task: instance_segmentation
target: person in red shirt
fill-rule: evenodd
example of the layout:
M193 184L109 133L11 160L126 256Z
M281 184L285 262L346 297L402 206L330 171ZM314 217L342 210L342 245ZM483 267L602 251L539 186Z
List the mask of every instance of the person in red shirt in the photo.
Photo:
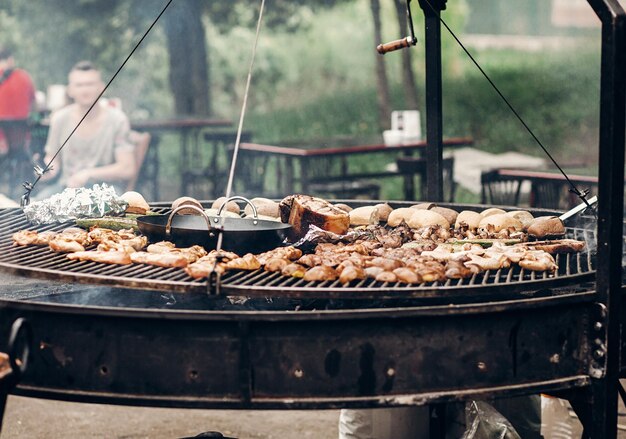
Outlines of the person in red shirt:
M35 90L33 82L29 74L24 70L15 67L15 63L12 52L9 48L0 46L0 120L27 119L31 111L35 96ZM6 128L4 133L0 129L0 154L7 153L10 142L19 140L12 138L21 136L21 140L24 141L24 133L11 133Z

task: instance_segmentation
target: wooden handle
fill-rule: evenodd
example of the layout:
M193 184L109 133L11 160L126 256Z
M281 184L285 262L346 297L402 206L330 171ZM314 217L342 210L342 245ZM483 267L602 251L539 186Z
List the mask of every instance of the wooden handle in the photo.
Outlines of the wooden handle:
M394 51L403 48L409 47L411 44L411 37L408 37L401 39L382 44L379 44L376 48L379 54L383 55L386 53Z

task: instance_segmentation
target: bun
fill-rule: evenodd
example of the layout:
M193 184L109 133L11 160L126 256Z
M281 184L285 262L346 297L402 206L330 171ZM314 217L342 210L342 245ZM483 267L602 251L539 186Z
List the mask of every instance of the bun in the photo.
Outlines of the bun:
M133 191L128 191L121 195L120 199L121 198L128 203L128 205L125 212L128 213L145 215L150 209L149 205L141 194L137 192Z
M194 198L185 196L174 200L171 206L172 210L174 210L182 206L194 206L200 209L204 209L203 208L200 202ZM182 209L178 211L178 214L185 215L199 215L198 211L191 209Z
M239 205L234 201L229 201L227 205L223 209L238 214L240 214L241 209ZM221 197L217 199L212 203L211 208L219 210L226 200L226 197Z
M565 234L565 228L562 221L557 216L545 216L536 218L528 228L528 234L536 238L540 238L562 236Z
M455 229L459 229L461 226L461 222L468 226L471 231L477 229L482 218L482 215L479 213L474 211L464 210L458 214L455 225Z

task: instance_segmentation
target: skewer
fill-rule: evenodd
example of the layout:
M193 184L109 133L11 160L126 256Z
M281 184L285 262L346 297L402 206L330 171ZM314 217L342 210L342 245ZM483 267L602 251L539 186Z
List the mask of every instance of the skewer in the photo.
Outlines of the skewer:
M257 24L254 44L253 46L251 59L249 67L245 91L239 121L234 149L228 179L225 195L226 199L230 198L238 154L243 127L243 123L247 106L247 102L250 86L252 74L258 43L262 21L263 13L265 4L265 0L261 0L261 2ZM219 253L222 247L223 237L223 233L219 233L217 240L216 249Z

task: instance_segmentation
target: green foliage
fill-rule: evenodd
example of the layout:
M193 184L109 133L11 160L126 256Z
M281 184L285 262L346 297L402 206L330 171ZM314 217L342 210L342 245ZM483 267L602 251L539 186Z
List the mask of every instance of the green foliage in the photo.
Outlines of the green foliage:
M571 50L549 51L529 56L522 52L487 51L479 55L478 61L506 98L550 152L562 157L580 154L582 158L591 159L595 152L588 146L596 144L599 107L599 49L591 41ZM465 74L460 78L446 78L444 89L444 124L447 134L460 133L471 134L481 147L492 152L518 151L542 156L539 146L476 68L468 63L464 68Z

